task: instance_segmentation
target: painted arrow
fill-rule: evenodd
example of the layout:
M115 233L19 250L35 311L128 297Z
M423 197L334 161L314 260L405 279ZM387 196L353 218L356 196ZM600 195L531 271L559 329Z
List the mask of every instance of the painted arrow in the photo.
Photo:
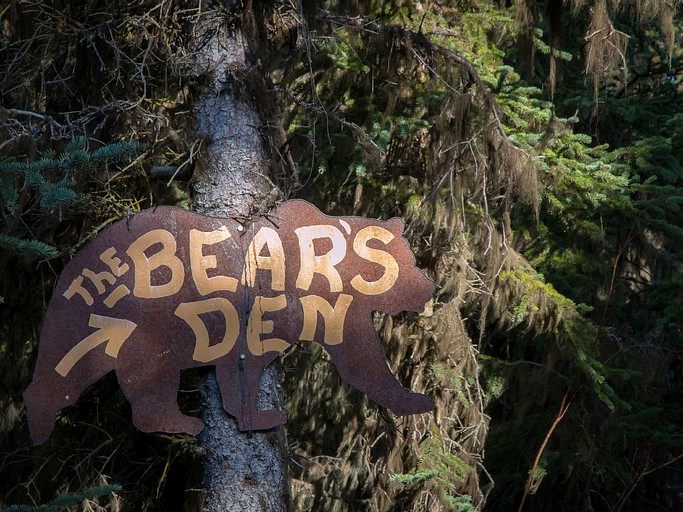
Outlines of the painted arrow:
M89 327L99 328L98 330L86 337L75 346L64 356L55 369L62 377L66 377L75 364L88 353L103 343L107 343L105 353L110 356L116 358L121 347L137 326L134 322L127 320L114 318L91 314L89 321Z

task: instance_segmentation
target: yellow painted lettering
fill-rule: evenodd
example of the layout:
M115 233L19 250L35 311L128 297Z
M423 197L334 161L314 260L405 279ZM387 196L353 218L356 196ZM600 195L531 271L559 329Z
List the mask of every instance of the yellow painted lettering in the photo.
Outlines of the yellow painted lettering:
M99 295L103 294L106 289L104 282L105 281L112 285L115 283L115 277L110 273L105 271L98 273L96 273L89 269L85 268L82 272L83 276L87 277L95 286Z
M134 296L142 298L159 298L173 295L181 289L184 279L184 267L180 259L175 255L176 249L176 241L171 233L162 229L157 229L144 234L131 244L127 250L128 256L133 260L135 275L135 283L133 291ZM168 267L171 271L170 281L160 285L151 285L151 271L163 266ZM162 248L148 257L144 252L156 244L161 244Z
M330 345L336 345L342 343L343 339L344 322L349 307L353 299L352 295L340 294L333 308L324 298L315 295L311 295L300 298L303 308L303 328L299 340L313 341L316 333L318 321L318 313L323 316L324 328L324 343Z
M245 261L244 269L241 279L241 283L251 287L255 286L256 278L256 271L260 269L271 271L271 289L278 291L285 291L285 256L283 246L277 231L268 227L262 227L256 234L249 245ZM266 245L270 254L262 257L261 252Z
M331 292L339 292L343 290L343 284L339 272L335 269L335 265L342 261L346 254L346 240L339 229L330 225L315 225L295 229L299 242L301 267L296 282L296 288L306 290L310 288L314 274L317 273L325 276L329 283ZM320 255L315 254L314 240L328 238L332 243L332 247L327 253Z
M234 346L239 334L240 325L237 311L230 301L221 297L217 297L190 303L182 303L175 309L175 315L183 319L192 329L196 339L193 360L205 363L215 360L229 353ZM205 324L199 315L216 311L221 312L225 319L225 333L222 341L212 346L210 344L209 334Z
M215 255L204 255L203 250L203 246L217 244L231 237L230 231L224 225L220 229L209 232L205 232L193 229L190 230L189 238L190 248L190 260L192 276L197 289L201 295L206 295L215 291L224 290L235 292L237 288L237 281L234 277L222 276L218 276L208 277L207 270L217 268L217 260Z
M120 285L112 291L103 301L106 306L111 309L120 299L130 294L130 290L124 285Z
M287 306L286 296L284 294L271 298L255 296L253 307L249 319L247 329L247 342L249 350L253 355L260 356L267 352L274 351L281 352L288 348L290 344L284 340L277 338L260 339L262 334L269 334L273 332L274 322L271 320L263 320L263 316L265 312L277 311L283 309Z
M110 247L102 253L101 253L99 257L101 261L105 263L111 270L114 276L120 277L128 271L130 267L127 263L122 263L120 259L116 255L116 250L114 247Z
M399 265L391 254L385 251L368 247L367 242L372 239L377 239L387 245L395 236L389 231L379 226L369 226L360 230L356 235L354 239L353 246L354 251L362 258L380 265L384 267L385 271L381 278L375 281L367 281L357 274L351 281L351 285L358 291L366 295L378 295L386 292L392 288L398 278L399 270Z
M94 303L94 299L87 289L82 286L83 280L84 282L83 276L79 276L74 279L69 287L62 295L68 300L69 300L76 294L80 295L83 299L86 305L90 306Z
M107 343L104 353L116 359L123 344L129 337L137 326L134 322L123 319L112 318L91 314L89 320L89 326L99 329L82 340L67 353L61 360L55 369L62 377L66 377L75 364L88 353L103 343Z

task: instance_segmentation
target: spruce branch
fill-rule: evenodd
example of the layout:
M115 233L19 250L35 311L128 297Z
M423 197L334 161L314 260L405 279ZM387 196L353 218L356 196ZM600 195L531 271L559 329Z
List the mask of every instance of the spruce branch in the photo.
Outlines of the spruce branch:
M0 233L0 248L17 253L23 253L31 251L36 253L41 257L47 259L53 258L59 255L59 251L54 247L38 240L30 240L18 238L7 234Z
M72 505L76 505L85 500L108 495L119 491L123 488L117 484L99 486L86 489L77 493L61 495L57 497L53 500L46 504L38 506L24 505L12 505L1 510L0 512L51 512L63 509Z

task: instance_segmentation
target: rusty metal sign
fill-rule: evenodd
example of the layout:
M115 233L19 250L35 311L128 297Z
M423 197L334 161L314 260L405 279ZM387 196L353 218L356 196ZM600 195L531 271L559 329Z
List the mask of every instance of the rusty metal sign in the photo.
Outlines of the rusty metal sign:
M294 200L283 203L271 214L246 227L234 219L206 217L174 207L148 209L103 231L70 261L60 277L44 320L34 378L24 395L32 438L37 445L49 438L59 409L74 403L84 390L112 369L132 406L133 422L140 430L196 434L203 428L200 419L182 414L176 401L181 369L214 365L225 410L237 419L240 430L266 430L287 421L281 412L257 410L254 401L262 372L280 353L301 341L316 341L326 349L343 380L398 415L416 414L433 410L432 399L404 388L391 373L371 319L372 310L421 312L434 293L434 284L416 266L399 218L382 221L364 218L327 216L306 201Z

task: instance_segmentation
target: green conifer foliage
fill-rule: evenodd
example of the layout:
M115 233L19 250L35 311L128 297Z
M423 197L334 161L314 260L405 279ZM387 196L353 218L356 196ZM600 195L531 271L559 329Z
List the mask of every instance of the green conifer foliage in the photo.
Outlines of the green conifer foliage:
M48 216L77 201L77 194L74 188L77 178L81 179L99 166L110 165L131 160L142 151L139 142L120 142L100 147L90 152L86 150L86 140L81 137L71 140L65 147L63 153L57 156L51 150L38 160L26 163L8 159L0 162L0 200L4 206L4 218L12 217L11 221L6 223L7 229L20 230L22 225L26 227L26 222L20 222L23 213L39 214ZM21 238L9 232L2 232L0 236L0 247L18 253L32 252L45 259L56 257L59 253L58 249L42 241Z
M490 508L517 507L520 499L515 494L544 438L539 432L548 431L553 413L541 414L565 390L581 390L571 398L572 404L545 446L540 465L546 474L527 499L527 507L544 507L555 502L558 485L568 489L563 498L570 509L589 502L597 510L650 508L653 494L661 495L663 509L675 510L675 498L666 494L675 473L666 469L678 462L668 454L681 452L681 437L664 437L681 421L680 408L668 400L681 389L670 379L681 372L678 352L681 342L676 311L681 311L680 279L680 160L675 148L678 97L661 62L671 57L674 70L679 56L662 39L654 38L629 18L616 16L614 23L632 38L640 53L626 53L625 67L631 74L625 82L603 75L597 75L598 105L581 77L565 69L562 88L556 91L557 115L571 115L572 131L551 124L538 161L543 169L541 211L535 226L524 219L523 204L516 207L517 245L536 271L561 294L575 302L586 304L581 320L585 328L561 334L562 347L578 347L570 358L549 350L551 340L542 330L535 345L520 345L516 352L519 362L508 367L508 393L491 409L494 425L488 446L489 470L498 475L498 486L490 497ZM522 319L537 302L514 294L512 319ZM647 411L648 425L634 430L628 423L641 415L636 411ZM575 24L576 34L564 33L569 47L585 34ZM511 425L520 428L516 446L509 434ZM513 329L533 327L521 322ZM541 362L547 371L533 370ZM526 452L526 468L519 462ZM593 137L579 133L597 131ZM544 393L533 393L542 384ZM518 337L507 335L508 343ZM649 449L647 461L641 454ZM536 446L526 441L532 436Z
M477 340L486 385L475 383L482 392L471 403L487 403L492 420L484 468L479 466L482 488L490 474L495 484L488 500L492 510L518 507L527 479L533 507L547 508L561 499L565 508L575 509L596 491L616 504L623 490L617 482L585 468L618 468L622 475L630 473L624 447L614 450L620 438L635 452L639 444L619 418L643 406L643 383L658 381L680 366L677 357L652 356L645 373L631 356L652 328L661 336L652 299L673 291L664 323L675 332L679 298L675 282L680 281L674 238L678 228L679 189L675 181L679 166L667 136L613 144L598 143L605 137L592 137L587 119L604 123L603 111L595 111L595 91L607 84L608 102L620 91L617 82L630 63L620 68L607 49L593 39L591 56L559 47L558 24L541 13L530 17L537 70L523 81L515 66L523 64L512 34L518 21L513 11L481 3L419 10L405 4L366 11L367 19L323 13L320 18L334 28L334 37L322 37L310 67L331 70L332 81L321 71L315 76L317 97L308 93L309 80L299 80L290 92L298 107L290 129L310 164L311 193L344 212L403 214L409 219L409 233L418 248L418 262L431 270L440 288L431 321L432 347L413 349L434 368L433 389L441 389L444 407L467 403L457 370L448 376L454 339ZM578 35L614 24L623 32L628 15L601 2L593 11L576 4L571 12ZM411 494L436 496L435 476L422 449L417 471L397 471L393 481L409 486ZM597 88L586 88L580 73L564 78L571 69L588 69ZM666 277L645 279L660 262L669 261ZM679 420L675 407L658 417L670 428ZM546 443L540 448L561 403L568 403ZM678 438L659 447L660 453L680 451ZM552 82L562 75L562 88L542 87L552 69ZM440 424L441 434L457 444L460 437ZM486 416L469 417L470 424L487 425ZM471 462L473 453L460 445L459 456ZM585 440L597 435L605 450ZM316 115L314 123L306 122L302 110ZM668 351L679 344L678 336L667 341ZM446 501L435 500L429 506L447 508ZM633 126L631 119L617 121L617 126ZM451 330L440 330L437 323L446 320ZM609 70L595 65L610 60ZM463 492L454 477L454 493ZM421 377L409 373L412 384Z
M53 500L46 504L37 506L21 505L12 505L6 508L1 509L0 512L53 512L67 509L71 506L77 505L86 500L108 495L121 490L121 485L105 485L86 489L78 493L68 494L62 495L57 497Z

